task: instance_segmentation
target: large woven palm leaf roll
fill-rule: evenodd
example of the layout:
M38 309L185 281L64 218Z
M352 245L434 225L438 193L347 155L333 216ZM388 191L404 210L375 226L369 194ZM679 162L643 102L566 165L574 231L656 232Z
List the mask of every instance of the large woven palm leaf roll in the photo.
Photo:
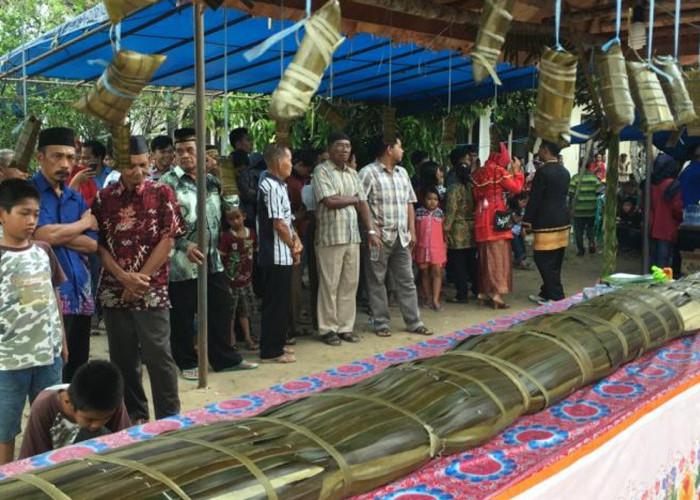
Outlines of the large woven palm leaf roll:
M700 70L696 69L686 70L684 74L685 81L689 96L693 103L695 112L697 117L695 120L687 125L687 132L689 136L693 136L700 135Z
M635 115L635 110L629 86L629 81L623 55L619 44L613 44L606 53L601 48L596 51L595 67L599 81L599 91L604 111L613 132L617 133L625 127L634 123Z
M641 123L641 129L646 133L664 130L669 131L675 129L675 122L657 74L651 69L647 63L627 61L627 69L632 94L636 107L640 113Z
M512 11L515 5L515 0L485 0L474 47L470 55L473 61L472 71L474 81L479 83L491 75L495 81L499 81L496 73L495 66L498 60L513 18Z
M397 364L353 386L329 390L269 409L259 417L192 427L102 454L68 462L22 477L0 482L0 497L17 499L37 498L40 486L52 488L73 499L235 498L240 499L337 499L365 492L410 473L437 456L460 452L489 440L525 413L535 413L569 396L572 392L616 371L620 366L700 327L700 274L677 282L619 291L574 306L565 312L540 315L501 332L467 338L445 354L423 360Z
M660 82L668 103L671 109L677 128L692 122L698 118L695 111L693 102L690 97L688 92L683 74L677 61L670 56L656 57L656 65L671 78L661 77Z
M570 141L570 121L574 103L578 57L563 50L557 50L547 47L540 60L540 72L537 91L536 107L534 115L534 128L537 136L561 146L567 146Z

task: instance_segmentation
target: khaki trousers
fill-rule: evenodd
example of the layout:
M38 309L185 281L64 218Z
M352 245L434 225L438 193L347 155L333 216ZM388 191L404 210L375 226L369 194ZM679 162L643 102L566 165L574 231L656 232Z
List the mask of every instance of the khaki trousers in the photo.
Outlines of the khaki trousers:
M319 331L322 335L329 332L344 333L353 332L356 314L356 294L359 281L360 257L360 244L344 244L329 246L316 246L316 256L319 279L318 299L317 310Z

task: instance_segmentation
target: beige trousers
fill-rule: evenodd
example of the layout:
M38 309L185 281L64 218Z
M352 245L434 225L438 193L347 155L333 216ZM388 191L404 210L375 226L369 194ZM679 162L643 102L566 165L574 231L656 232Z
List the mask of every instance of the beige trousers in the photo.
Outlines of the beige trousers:
M329 332L342 333L353 333L356 314L356 294L359 281L360 259L360 244L344 244L344 245L322 246L316 245L316 256L319 279L318 300L317 308L319 332L324 335Z

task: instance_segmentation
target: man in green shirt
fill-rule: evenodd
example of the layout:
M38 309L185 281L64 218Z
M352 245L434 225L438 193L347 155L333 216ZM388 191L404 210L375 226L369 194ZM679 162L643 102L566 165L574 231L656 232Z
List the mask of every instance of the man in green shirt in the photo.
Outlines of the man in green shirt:
M577 256L581 256L585 255L584 244L584 230L589 243L589 251L592 255L596 252L595 229L595 219L597 203L597 194L601 187L601 182L595 174L586 169L581 175L581 173L574 175L570 182L569 195L569 203L573 210L575 240L578 249ZM577 192L577 187L579 183L579 176L581 176L580 185Z

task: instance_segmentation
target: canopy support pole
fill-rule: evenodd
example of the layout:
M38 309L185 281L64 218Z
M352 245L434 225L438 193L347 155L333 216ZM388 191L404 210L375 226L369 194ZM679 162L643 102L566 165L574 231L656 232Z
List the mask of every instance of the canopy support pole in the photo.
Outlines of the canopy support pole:
M603 219L604 253L604 265L602 273L603 277L608 276L614 273L617 266L617 261L618 245L616 227L617 205L617 196L619 165L619 150L620 142L619 133L613 133L608 147L609 159L608 168L606 174L605 208L602 215Z
M650 273L650 215L651 193L651 175L653 171L653 134L649 131L646 136L646 170L644 192L644 217L643 240L642 274Z
M207 387L208 351L208 324L207 305L208 249L206 215L206 200L207 196L206 181L206 162L205 83L204 48L204 7L200 4L196 4L193 9L195 40L195 51L196 133L197 209L197 236L198 246L205 257L198 271L198 356L198 389Z

